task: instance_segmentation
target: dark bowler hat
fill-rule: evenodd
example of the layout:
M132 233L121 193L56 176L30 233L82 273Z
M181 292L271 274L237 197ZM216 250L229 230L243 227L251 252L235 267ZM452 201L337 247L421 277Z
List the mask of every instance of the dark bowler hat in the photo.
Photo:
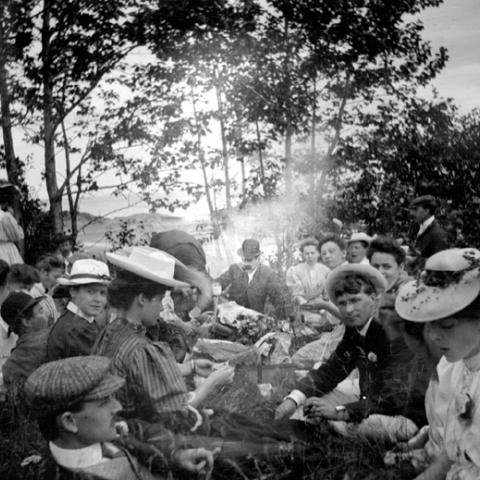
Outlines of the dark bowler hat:
M0 310L2 318L10 327L14 326L16 321L26 312L44 299L46 296L42 296L35 298L25 292L19 291L10 293L1 306Z
M257 257L262 253L260 250L260 246L259 242L255 239L245 239L242 244L242 248L238 250L238 254L242 256L246 261L250 261Z
M46 416L53 413L64 411L80 402L100 400L109 397L124 385L125 379L109 373L110 362L109 358L98 356L79 356L59 360L43 364L28 377L24 388L27 402L37 417Z
M410 207L413 208L419 206L423 207L427 209L431 212L433 213L436 211L437 207L437 202L434 196L430 195L424 195L416 198L411 202Z

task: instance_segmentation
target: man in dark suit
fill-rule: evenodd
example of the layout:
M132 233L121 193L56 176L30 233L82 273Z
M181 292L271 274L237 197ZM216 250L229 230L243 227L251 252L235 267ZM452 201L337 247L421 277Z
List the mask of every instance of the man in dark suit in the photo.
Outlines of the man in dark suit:
M402 337L390 340L385 330L375 317L377 297L386 289L386 281L379 271L368 265L358 264L342 265L331 272L327 280L326 288L331 300L339 309L346 327L343 338L333 354L323 365L311 371L297 384L297 388L288 395L276 410L276 419L289 417L299 406L304 405L304 412L308 420L315 422L324 419L334 421L332 425L341 433L352 435L356 434L391 440L405 440L416 432L417 428L425 424L424 399L428 378L419 377L419 371L415 366L414 356L408 349ZM359 371L359 381L360 395L358 396L335 389L356 367Z
M416 235L415 248L421 257L425 259L441 250L448 249L447 234L434 217L437 207L437 203L435 198L431 195L424 195L413 200L411 204L411 209L412 215L420 227Z
M264 314L267 298L273 306L276 314L278 318L284 318L291 313L291 303L286 286L281 284L274 271L270 268L260 262L261 251L259 242L255 239L245 239L241 248L238 252L242 259L241 263L231 265L228 270L221 275L216 281L220 283L222 287L223 295L243 306Z

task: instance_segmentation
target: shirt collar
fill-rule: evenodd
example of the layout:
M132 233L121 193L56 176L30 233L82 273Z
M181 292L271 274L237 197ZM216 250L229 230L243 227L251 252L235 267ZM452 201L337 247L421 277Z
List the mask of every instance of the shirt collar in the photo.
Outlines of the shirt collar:
M102 456L102 447L100 443L96 443L86 447L78 449L66 449L59 447L52 442L49 442L49 449L55 461L64 468L71 469L83 469L88 468L108 460Z
M84 319L88 322L91 323L94 321L95 317L91 316L87 316L77 305L70 301L67 305L66 309L70 311L72 313Z
M464 360L464 363L468 370L469 370L473 372L480 370L480 353L479 353L474 356L470 358Z
M434 222L435 218L433 215L432 215L421 224L420 227L419 231L417 235L418 236L425 232L428 227Z
M365 337L367 333L371 323L373 319L373 317L370 317L366 324L360 329L357 329L357 333L358 332L360 336Z

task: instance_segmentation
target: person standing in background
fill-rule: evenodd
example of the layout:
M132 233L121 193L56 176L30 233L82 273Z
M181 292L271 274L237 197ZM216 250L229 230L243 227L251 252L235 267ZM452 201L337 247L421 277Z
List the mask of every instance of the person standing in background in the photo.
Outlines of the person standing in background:
M24 236L23 230L13 215L11 206L16 189L12 184L4 182L0 184L0 259L5 261L9 265L23 263L23 259L20 253L17 245L23 242Z

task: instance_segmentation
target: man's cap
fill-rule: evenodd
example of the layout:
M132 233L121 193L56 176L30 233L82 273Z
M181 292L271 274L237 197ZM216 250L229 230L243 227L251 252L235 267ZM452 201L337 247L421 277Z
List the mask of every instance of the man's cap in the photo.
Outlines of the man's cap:
M336 268L329 273L326 283L326 290L329 297L332 302L337 306L337 299L335 293L335 289L338 282L345 279L347 277L354 275L362 277L371 282L374 287L377 294L383 293L387 287L387 282L381 273L376 269L369 265L363 264L345 264Z
M110 362L109 358L98 356L79 356L59 360L43 364L28 377L24 388L27 402L37 417L46 416L52 413L64 410L81 402L100 400L109 397L124 385L125 379L109 373Z
M106 263L94 259L89 258L85 259L79 259L74 262L69 276L58 278L57 283L64 286L78 286L95 283L104 284L108 284L111 280L111 279L108 267Z
M257 257L261 254L260 246L259 241L255 239L250 238L244 240L242 244L241 249L238 250L238 254L243 257L246 261L250 261Z
M364 242L367 246L371 243L372 239L370 236L363 232L357 232L352 234L350 238L347 242L349 244L355 242Z
M35 298L28 294L22 291L16 291L10 293L2 304L0 311L3 320L12 328L25 312L43 300L46 296L42 296Z
M417 197L411 202L410 207L413 208L420 206L425 207L431 210L435 211L437 207L437 202L436 198L432 195L424 195L422 196Z
M428 322L445 318L461 311L473 302L480 293L480 251L472 248L454 248L438 252L427 259L425 269L420 278L402 285L399 289L395 304L396 311L403 319L416 322Z

